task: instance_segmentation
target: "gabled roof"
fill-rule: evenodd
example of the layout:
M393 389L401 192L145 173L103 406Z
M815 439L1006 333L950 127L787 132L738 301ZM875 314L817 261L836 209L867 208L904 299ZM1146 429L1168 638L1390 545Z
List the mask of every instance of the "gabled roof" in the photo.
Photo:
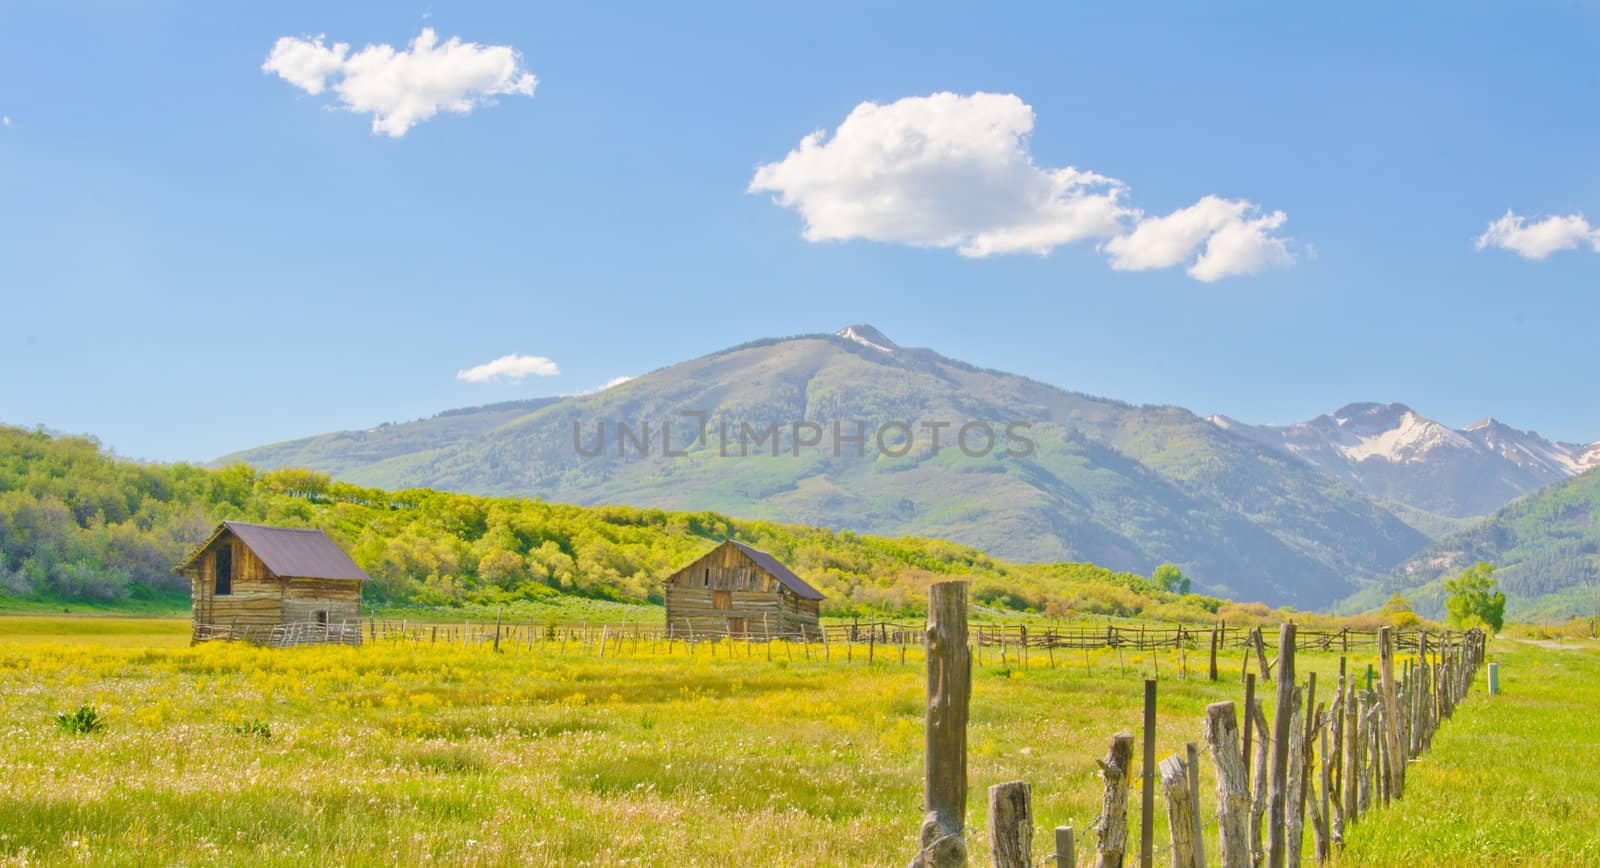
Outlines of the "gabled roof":
M756 563L759 567L803 599L822 600L823 595L770 554L737 541L727 541Z
M274 575L284 578L304 578L365 581L369 578L342 549L321 530L278 527L234 521L224 521L209 538L173 571L180 572L191 568L203 553L225 532L232 532L255 554Z

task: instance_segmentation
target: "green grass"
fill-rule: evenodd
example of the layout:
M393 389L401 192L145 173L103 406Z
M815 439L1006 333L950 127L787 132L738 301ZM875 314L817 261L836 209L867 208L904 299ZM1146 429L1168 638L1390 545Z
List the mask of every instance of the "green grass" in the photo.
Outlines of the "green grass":
M920 819L923 674L918 652L865 666L859 647L852 662L807 660L802 649L721 644L688 657L683 648L625 644L621 657L598 659L578 647L506 648L382 644L275 651L236 645L186 646L187 623L177 620L0 617L0 862L146 864L327 863L825 865L902 864L910 857ZM1491 700L1478 688L1438 734L1433 752L1413 769L1406 800L1353 829L1347 862L1412 865L1593 863L1597 781L1582 762L1597 659L1595 650L1563 651L1500 642L1491 653L1506 661L1505 695ZM987 648L974 673L970 753L969 841L977 864L987 864L983 806L987 786L1016 778L1033 783L1037 857L1054 825L1074 825L1087 854L1101 789L1095 763L1113 732L1138 732L1143 678L1159 665L1158 757L1200 740L1202 710L1209 701L1240 698L1238 655L1223 659L1221 683L1201 680L1202 654L1189 654L1192 679L1179 681L1179 656L1097 651L1089 656L1031 654L1028 667ZM92 737L67 735L54 720L89 705L105 723ZM1337 657L1302 654L1299 668L1330 684ZM1211 767L1202 762L1202 789L1211 821ZM1166 843L1165 817L1157 799L1156 841Z
M0 592L0 614L107 614L164 616L188 615L191 603L188 591L160 591L141 586L139 597L108 601L87 601L66 599L49 595L37 595L26 597L9 596Z
M1600 712L1600 646L1593 641L1538 644L1510 640L1493 643L1489 660L1500 661L1501 696L1487 696L1482 674L1469 700L1436 737L1432 750L1409 770L1405 800L1357 824L1347 841L1346 863L1361 865L1600 865L1600 766L1593 758L1600 745L1596 717Z

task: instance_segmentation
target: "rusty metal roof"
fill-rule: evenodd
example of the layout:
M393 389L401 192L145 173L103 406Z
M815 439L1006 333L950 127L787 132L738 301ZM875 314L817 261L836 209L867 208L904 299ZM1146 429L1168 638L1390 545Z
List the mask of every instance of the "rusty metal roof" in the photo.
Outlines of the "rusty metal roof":
M225 531L232 532L255 554L274 575L283 578L304 578L365 581L370 579L341 548L320 529L278 527L235 521L224 521L215 533L174 571L189 569L205 550Z
M803 599L822 600L823 595L770 554L737 541L729 540L730 543L755 562L765 571Z

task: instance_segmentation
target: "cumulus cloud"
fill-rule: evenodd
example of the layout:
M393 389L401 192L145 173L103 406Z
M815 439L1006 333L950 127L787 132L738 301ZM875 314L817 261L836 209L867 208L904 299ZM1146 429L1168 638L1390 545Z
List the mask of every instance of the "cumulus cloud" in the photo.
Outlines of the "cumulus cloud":
M812 241L860 239L953 249L968 258L1024 252L1043 255L1060 246L1091 239L1100 240L1115 268L1131 271L1188 264L1189 275L1205 281L1294 263L1288 241L1273 234L1287 218L1281 211L1264 215L1250 202L1209 196L1166 217L1147 218L1125 202L1128 187L1118 179L1074 167L1049 169L1036 165L1027 140L1035 121L1033 109L1013 94L936 94L884 103L861 102L832 133L814 131L780 161L759 165L747 191L771 193L777 203L801 214L805 238Z
M519 383L528 376L554 376L560 373L557 364L548 358L517 354L509 354L470 368L458 371L457 379L468 382L479 383L505 382Z
M1131 232L1107 241L1102 247L1109 255L1114 270L1141 270L1171 267L1190 262L1186 272L1193 278L1209 283L1230 275L1255 273L1268 267L1286 267L1295 261L1286 241L1271 234L1288 219L1282 210L1260 216L1258 207L1247 201L1207 196L1195 204L1163 216L1140 219Z
M12 120L9 115L0 116L0 126L10 127L12 124Z
M521 55L509 46L487 46L453 37L441 44L433 28L424 28L405 51L386 44L367 46L352 54L348 43L325 44L322 34L313 38L280 37L261 68L314 96L331 88L344 110L372 115L372 131L399 138L418 123L434 117L440 110L464 114L500 95L533 95L538 79L523 66Z
M832 134L820 130L807 136L783 160L759 166L747 190L772 193L779 204L797 210L805 222L804 237L813 241L859 238L957 250L966 257L1018 252L1045 253L1057 246L1084 239L1116 235L1129 212L1119 201L1125 187L1115 179L1073 168L1045 169L1035 166L1026 141L1033 128L1034 112L1014 94L941 94L907 98L888 104L860 103Z
M598 391L603 391L630 381L635 378L631 376L619 376L611 379L601 386Z
M1583 215L1551 216L1537 222L1527 223L1525 218L1508 209L1505 215L1489 224L1485 232L1476 239L1475 248L1480 251L1492 247L1508 250L1530 260L1543 260L1555 252L1576 248L1585 243L1600 253L1600 229L1591 226Z

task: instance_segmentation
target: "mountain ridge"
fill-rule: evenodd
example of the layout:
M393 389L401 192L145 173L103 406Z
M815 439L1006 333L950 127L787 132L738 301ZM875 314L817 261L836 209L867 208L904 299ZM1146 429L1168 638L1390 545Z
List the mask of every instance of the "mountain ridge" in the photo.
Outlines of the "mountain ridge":
M301 465L365 485L432 487L478 494L523 495L583 504L614 503L669 509L710 509L758 519L798 521L874 533L937 536L1024 561L1082 559L1145 574L1161 561L1179 562L1200 586L1217 593L1307 606L1327 604L1355 589L1349 577L1382 574L1428 539L1374 502L1301 462L1216 426L1180 407L1131 404L1084 394L897 344L880 330L861 323L829 333L750 341L666 367L593 394L565 397L513 418L488 418L453 441L390 442L387 454L370 450L357 460L329 453L330 440L303 452L292 442L227 456L265 467ZM902 455L840 455L823 447L794 448L796 424L854 422L871 422L881 439L886 422L908 422L912 441ZM929 440L921 426L944 423L947 439L970 422L1004 437L1016 422L1025 422L1036 451L1029 456L968 455L951 440ZM780 428L769 454L721 455L705 431ZM684 447L681 456L618 454L622 422L632 438ZM580 454L578 433L591 438L609 427L619 436L591 457ZM700 432L682 416L703 413Z
M1600 465L1600 443L1574 444L1548 440L1535 432L1517 429L1489 417L1459 430L1437 422L1400 403L1359 402L1312 419L1284 426L1250 425L1220 414L1208 417L1212 423L1304 461L1369 496L1398 502L1413 508L1453 519L1486 516L1513 500Z

